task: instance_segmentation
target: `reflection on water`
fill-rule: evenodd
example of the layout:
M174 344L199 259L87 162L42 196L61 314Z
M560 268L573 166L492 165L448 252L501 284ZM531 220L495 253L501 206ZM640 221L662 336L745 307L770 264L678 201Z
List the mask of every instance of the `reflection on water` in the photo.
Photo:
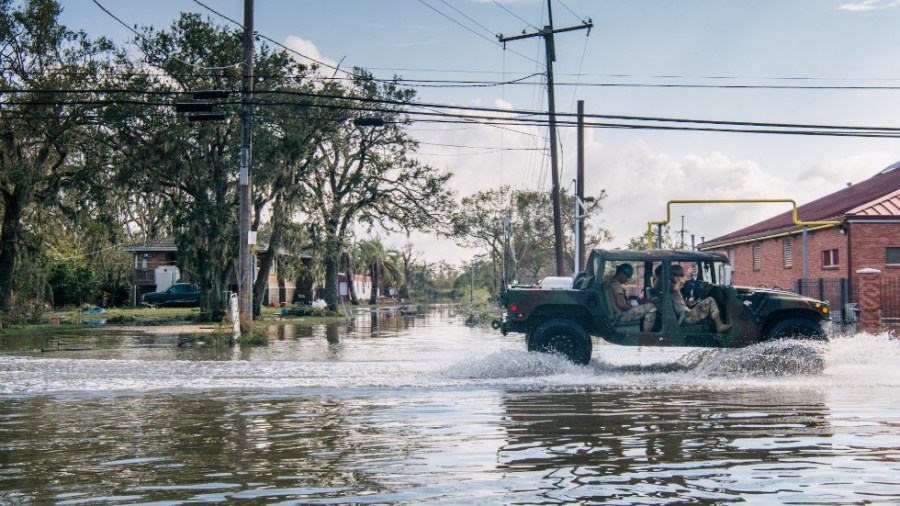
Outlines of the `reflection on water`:
M176 336L97 335L80 338L92 351L48 354L4 342L6 356L0 357L0 503L93 504L231 502L302 504L551 504L792 503L805 504L898 503L900 485L900 383L898 343L883 336L859 335L820 347L785 343L728 351L597 346L591 365L578 367L556 357L523 352L520 340L467 326L446 307L412 316L382 311L373 320L367 307L358 318L332 326L275 328L268 348L241 350L178 349Z

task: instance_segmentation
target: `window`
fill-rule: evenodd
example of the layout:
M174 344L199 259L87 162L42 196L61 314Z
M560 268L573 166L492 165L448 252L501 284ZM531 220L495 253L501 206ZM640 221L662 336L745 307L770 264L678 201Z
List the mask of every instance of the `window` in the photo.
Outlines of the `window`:
M885 250L885 263L889 265L900 265L900 247L887 247Z
M752 253L753 271L759 271L761 267L761 245L758 243L752 245Z
M822 253L822 268L834 268L839 266L839 258L837 249L831 249L829 250L824 250Z
M784 268L792 268L792 238L789 237L784 239L783 245L784 259Z

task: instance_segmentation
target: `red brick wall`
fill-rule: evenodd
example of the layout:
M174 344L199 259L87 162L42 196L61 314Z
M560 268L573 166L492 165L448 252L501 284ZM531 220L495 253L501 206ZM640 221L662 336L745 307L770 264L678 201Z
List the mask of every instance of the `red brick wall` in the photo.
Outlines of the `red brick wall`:
M885 248L890 247L900 247L900 223L862 223L849 224L849 233L853 258L851 269L856 270L869 267L881 270L886 275L900 275L900 266L885 266Z
M856 299L856 290L859 286L859 277L856 273L857 270L865 268L873 268L881 271L884 278L900 277L900 266L889 266L885 264L885 248L890 247L900 247L900 223L852 223L848 225L852 263L849 267L849 276L851 280L851 298Z
M803 252L803 234L791 235L793 264L786 268L784 258L784 242L787 237L779 237L758 241L760 248L760 270L753 269L753 243L740 244L733 247L733 281L734 285L778 287L794 290L797 280L802 278L804 273ZM810 279L835 279L847 276L847 236L841 233L839 229L833 228L808 233L808 270ZM822 268L822 250L837 249L839 265L835 268Z

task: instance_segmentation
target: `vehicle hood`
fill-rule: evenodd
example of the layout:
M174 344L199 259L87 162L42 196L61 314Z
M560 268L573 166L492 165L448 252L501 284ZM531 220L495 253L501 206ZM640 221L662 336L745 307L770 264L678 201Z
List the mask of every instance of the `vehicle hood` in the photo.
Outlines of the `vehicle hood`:
M820 300L788 291L779 289L739 286L734 286L739 295L758 298L767 295L771 299L775 299L783 301L790 301L798 303L806 303L813 307L816 304L828 304Z

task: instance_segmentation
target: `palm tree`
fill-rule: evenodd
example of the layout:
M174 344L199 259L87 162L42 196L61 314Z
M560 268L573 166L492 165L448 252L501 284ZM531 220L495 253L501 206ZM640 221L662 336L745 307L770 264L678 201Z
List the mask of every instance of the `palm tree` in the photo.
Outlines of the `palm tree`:
M381 278L384 277L385 282L398 282L403 279L401 255L395 251L387 250L378 237L359 242L360 259L369 270L372 283L372 290L369 303L373 305L377 303L377 298L381 288Z

